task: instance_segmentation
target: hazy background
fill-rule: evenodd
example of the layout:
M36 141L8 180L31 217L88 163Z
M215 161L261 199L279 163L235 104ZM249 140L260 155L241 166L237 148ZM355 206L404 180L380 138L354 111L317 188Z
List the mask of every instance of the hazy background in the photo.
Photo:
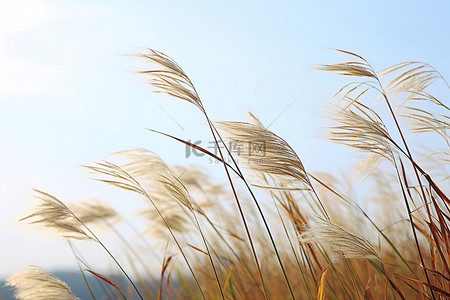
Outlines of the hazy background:
M326 48L341 48L362 54L377 69L405 60L420 60L435 66L446 78L450 79L450 22L448 17L450 4L444 1L397 1L393 3L374 1L345 1L346 5L333 1L229 1L225 4L213 1L114 1L0 1L0 278L28 264L39 265L49 270L76 267L75 262L66 243L50 234L16 222L33 202L31 187L46 191L68 202L92 196L112 202L118 209L129 210L143 203L131 201L121 192L89 180L89 175L79 165L106 158L107 153L130 148L143 147L154 151L169 163L205 165L219 180L223 178L221 165L209 165L204 158L185 158L185 147L149 132L143 128L153 128L187 139L204 141L204 147L210 139L204 120L194 106L165 96L152 94L143 77L133 72L147 68L146 62L128 55L145 51L145 46L161 50L175 59L185 70L196 86L212 120L246 120L246 108L258 115L262 121L291 144L309 170L337 170L346 167L350 159L342 159L343 150L319 139L325 127L321 106L344 81L338 77L312 70L313 65L347 59ZM107 260L97 259L99 250L86 247L85 251L100 268Z

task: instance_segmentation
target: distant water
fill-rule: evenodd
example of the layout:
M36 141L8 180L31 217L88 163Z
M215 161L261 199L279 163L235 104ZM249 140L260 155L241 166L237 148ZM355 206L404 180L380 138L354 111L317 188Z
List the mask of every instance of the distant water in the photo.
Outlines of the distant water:
M81 299L86 300L92 299L92 298L82 276L79 271L69 272L71 271L57 271L51 273L53 274L68 284L74 294ZM103 283L104 287L110 291L110 295L115 295L116 300L118 296L113 290L112 287L108 286L102 282L102 283L97 282L99 279L92 275L86 276L97 299L105 299L105 291L99 286ZM4 287L5 281L1 279L0 284L0 300L13 300L13 290L9 287ZM117 279L117 277L113 280L117 284L121 284L117 282L125 283L124 279ZM126 283L121 285L126 286ZM126 291L126 288L123 290Z

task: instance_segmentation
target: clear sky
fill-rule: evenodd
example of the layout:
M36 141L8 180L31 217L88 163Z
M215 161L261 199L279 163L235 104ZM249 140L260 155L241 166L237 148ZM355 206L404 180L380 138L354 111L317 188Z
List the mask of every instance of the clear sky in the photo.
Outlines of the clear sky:
M185 160L183 146L148 132L143 128L155 128L187 139L209 141L204 120L193 106L165 96L152 94L144 79L133 72L146 67L146 62L128 55L142 52L148 47L163 51L175 59L189 75L196 86L212 120L245 120L246 108L258 115L264 124L272 124L270 129L286 139L297 151L309 170L332 170L343 167L325 148L328 144L317 139L324 124L319 107L332 95L343 81L337 77L311 70L315 64L334 62L345 58L327 49L340 48L362 54L377 70L404 60L421 60L434 66L450 80L450 23L449 19L450 5L447 1L154 1L71 1L18 0L0 2L0 237L0 276L11 273L27 263L49 268L74 266L74 261L66 244L59 239L15 222L34 201L30 196L32 187L44 190L68 202L91 196L114 198L116 194L109 191L100 191L99 186L87 180L88 175L79 165L102 159L110 152L143 146L157 153L170 163L197 163L209 166L200 159ZM210 166L212 174L221 174L217 166ZM115 201L118 206L129 205Z

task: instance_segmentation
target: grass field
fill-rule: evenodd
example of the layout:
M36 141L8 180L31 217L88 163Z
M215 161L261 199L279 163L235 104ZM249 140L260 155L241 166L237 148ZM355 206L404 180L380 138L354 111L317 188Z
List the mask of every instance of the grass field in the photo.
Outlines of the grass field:
M320 65L316 69L346 76L349 81L329 99L329 141L351 147L365 155L356 168L358 177L353 176L353 166L344 177L331 172L315 173L304 168L300 157L283 138L267 129L255 115L249 112L249 121L215 121L210 119L201 99L189 77L173 59L160 52L149 49L140 57L151 65L141 72L155 90L196 106L203 115L216 147L213 151L166 133L159 133L223 165L224 182L216 182L204 169L194 166L169 166L151 151L140 149L116 152L111 161L103 161L85 166L97 180L130 192L147 201L149 207L137 215L150 226L145 235L139 232L134 236L123 236L115 228L120 221L120 213L107 203L96 201L67 205L47 191L35 191L37 205L21 221L55 229L61 237L69 240L87 289L100 284L107 299L396 299L450 299L450 215L449 136L450 122L448 101L440 100L432 94L433 86L450 87L438 71L426 63L405 62L377 71L363 57L351 52L339 50L345 62ZM32 267L9 277L6 284L15 288L17 299L78 299L64 282L42 269ZM74 246L77 239L99 244L128 280L128 285L117 284L111 276L91 269ZM99 223L114 234L127 253L120 262L96 234ZM425 151L416 145L416 135L434 147ZM350 178L365 178L361 190L353 191L355 184ZM137 236L147 247L136 247L133 242ZM163 246L156 249L150 248L149 238ZM158 259L158 263L146 261L149 253ZM323 155L335 155L323 149Z

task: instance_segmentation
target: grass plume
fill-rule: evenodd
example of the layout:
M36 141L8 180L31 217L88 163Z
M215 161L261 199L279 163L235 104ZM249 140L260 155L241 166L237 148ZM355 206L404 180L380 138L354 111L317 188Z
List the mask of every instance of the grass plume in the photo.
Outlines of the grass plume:
M38 267L30 266L26 270L12 274L6 281L6 286L14 287L15 290L14 295L16 299L23 300L46 300L50 299L71 300L81 300L74 295L68 285L57 277L50 273Z
M150 63L150 68L142 72L156 92L164 93L195 105L203 113L218 152L214 153L200 146L168 134L154 131L195 150L223 165L227 181L216 183L206 171L195 166L168 165L153 152L143 149L122 150L110 156L111 161L102 161L86 166L96 180L129 192L145 201L135 218L147 222L149 230L135 234L146 246L143 254L135 244L135 237L121 233L114 220L124 220L114 208L103 202L86 201L68 206L49 194L36 190L39 203L23 220L55 229L61 236L77 240L93 240L101 244L128 278L136 293L128 296L120 292L123 298L137 296L143 299L382 299L446 299L450 293L450 206L448 181L449 104L430 93L429 86L440 81L449 87L440 73L428 64L417 62L400 63L377 72L365 58L353 52L336 49L351 60L317 66L318 70L333 72L354 80L338 90L332 98L336 103L328 138L332 142L342 144L369 155L358 163L371 167L361 190L355 192L349 169L342 175L311 172L306 169L296 152L283 138L266 128L254 114L249 113L250 122L227 121L212 122L192 82L176 61L159 51L148 49L141 57ZM48 299L48 291L53 289L75 299L66 285L42 270L34 268L9 278L7 284L16 287L18 299L31 299L29 295ZM128 264L123 268L86 224L105 221L127 249ZM432 149L421 160L403 128L405 119L411 123L410 132L438 138L444 149ZM150 254L159 259L160 266L146 264L145 255ZM89 268L89 272L104 280L110 280L98 272ZM366 100L374 94L377 104L371 107ZM241 171L241 165L252 172L252 179ZM127 275L125 269L132 269L135 279ZM381 99L387 111L376 106ZM116 159L125 159L126 163L114 163ZM136 267L136 262L142 263L142 270ZM78 252L75 259L81 263Z

